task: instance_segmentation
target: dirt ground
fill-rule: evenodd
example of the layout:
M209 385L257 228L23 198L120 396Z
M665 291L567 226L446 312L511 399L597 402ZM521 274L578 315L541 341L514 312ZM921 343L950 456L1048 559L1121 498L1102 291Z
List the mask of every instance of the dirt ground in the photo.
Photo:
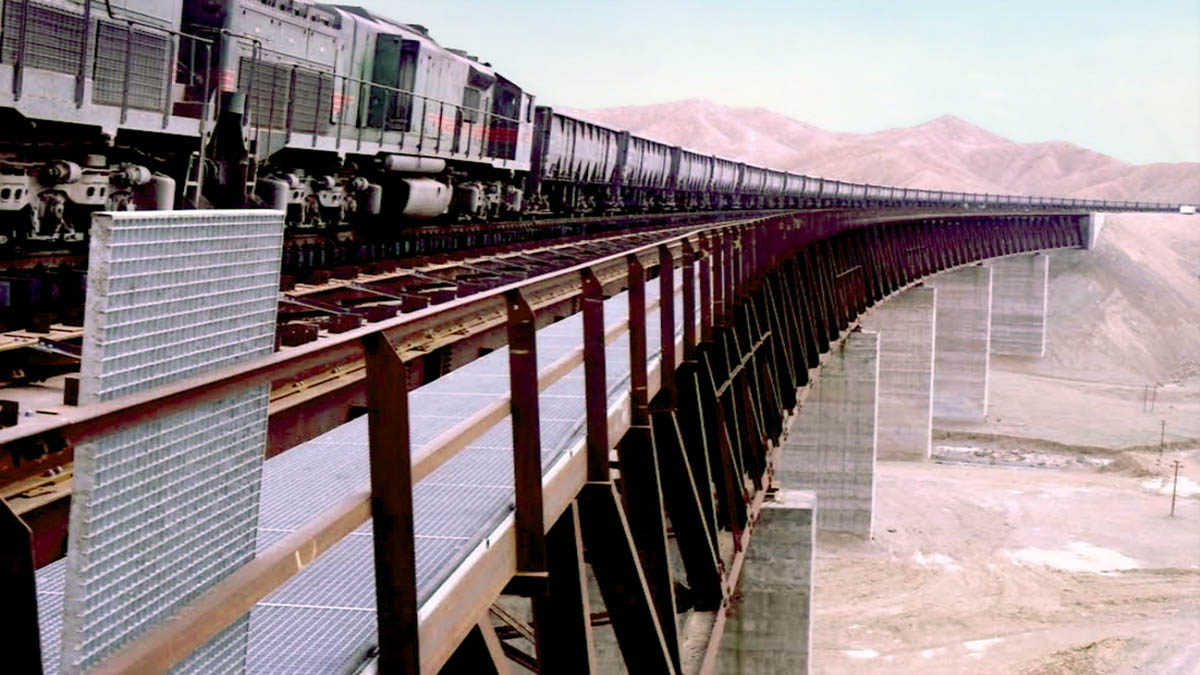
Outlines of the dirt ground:
M1200 670L1200 449L1153 452L1086 453L1021 447L1013 443L965 445L934 441L945 463L879 462L873 541L830 535L819 537L813 616L813 673L1143 673L1193 675ZM1171 461L1182 461L1175 517L1169 517Z
M1043 361L1000 359L993 362L987 420L935 428L932 462L878 462L874 539L868 542L847 537L819 537L813 613L813 673L985 673L1030 675L1135 673L1161 675L1200 675L1200 383L1192 376L1160 387L1151 412L1144 389L1110 367L1058 376ZM1181 461L1175 516L1169 517L1174 460ZM1160 459L1158 449L1163 419L1166 423L1166 450Z

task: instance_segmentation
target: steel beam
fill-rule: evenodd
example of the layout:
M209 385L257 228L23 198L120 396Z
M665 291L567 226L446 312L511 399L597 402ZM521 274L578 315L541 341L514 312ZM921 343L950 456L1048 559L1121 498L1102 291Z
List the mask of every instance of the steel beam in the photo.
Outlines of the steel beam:
M447 675L508 675L511 671L506 654L491 622L489 615L485 613L460 644L441 671Z
M371 509L373 530L380 673L419 673L418 616L411 461L406 368L393 347L382 334L375 333L362 339L366 355L369 444L371 476Z
M679 645L673 582L667 545L662 485L654 439L647 415L647 424L632 426L617 446L620 471L620 485L626 513L635 514L629 525L664 639L673 664L679 666Z
M533 311L518 289L505 294L508 305L508 333L514 473L515 511L518 548L518 572L544 573L546 569L545 534L543 508L541 450L539 421L538 374L536 350L536 326Z
M723 599L719 555L714 538L710 537L713 527L696 487L697 482L691 466L675 410L652 413L652 426L662 479L663 497L672 525L696 608L710 611L719 607Z
M677 672L676 661L668 647L633 541L626 516L612 483L587 482L579 492L578 500L582 537L585 548L612 623L613 629L627 666L639 673L672 674Z
M5 500L0 499L0 576L3 580L0 590L0 606L5 607L9 617L9 627L0 633L0 647L5 655L6 668L15 673L42 673L41 647L34 566L32 531L11 509Z
M578 507L573 502L547 533L547 546L549 579L546 594L532 597L539 673L570 673L584 675L596 672L594 647L591 632L591 622Z
M582 298L585 390L586 428L588 466L588 481L608 481L610 474L610 446L607 433L607 392L603 287L590 267L581 271L583 293Z

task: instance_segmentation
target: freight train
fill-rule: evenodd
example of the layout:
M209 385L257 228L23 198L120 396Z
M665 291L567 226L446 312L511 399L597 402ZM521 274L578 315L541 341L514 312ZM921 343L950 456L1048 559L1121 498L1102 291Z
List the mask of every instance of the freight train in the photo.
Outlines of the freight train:
M262 207L285 210L292 231L343 228L379 233L416 219L511 219L546 214L567 215L710 209L874 206L1179 210L1177 205L973 194L857 184L776 171L668 145L535 105L535 97L484 61L464 51L441 47L423 26L399 22L359 7L314 4L287 0L2 0L0 55L0 246L19 249L83 241L92 212L101 210Z

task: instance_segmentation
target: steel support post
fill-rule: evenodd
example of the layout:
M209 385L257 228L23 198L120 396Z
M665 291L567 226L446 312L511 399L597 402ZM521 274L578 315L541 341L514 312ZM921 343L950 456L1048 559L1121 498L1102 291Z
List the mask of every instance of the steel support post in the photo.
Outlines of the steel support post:
M661 347L660 372L660 391L657 397L659 405L669 409L675 409L676 383L675 291L674 282L674 258L666 244L658 246L659 266L659 307Z
M683 357L685 361L694 361L697 341L696 335L695 258L695 252L689 240L685 239L682 243L682 304L683 308L682 315L684 323L683 328Z
M583 291L582 299L586 414L588 481L608 481L610 476L610 466L609 453L611 448L608 437L608 412L604 328L603 289L594 272L589 267L581 271Z
M656 449L650 422L647 381L645 281L644 268L635 254L627 257L628 273L629 325L631 400L631 426L617 446L622 488L626 512L636 515L630 527L660 624L661 631L675 667L679 665L678 636L673 585L667 547L663 497Z
M734 229L726 229L722 235L722 246L724 250L723 262L724 272L724 280L723 311L720 318L722 324L727 324L732 321L732 311L737 299L737 265L740 248Z
M724 324L726 300L725 292L726 286L725 279L726 265L725 260L728 254L724 241L724 237L718 232L713 232L712 237L712 246L711 250L713 262L711 267L712 281L712 318L714 327Z
M700 341L705 342L711 342L712 338L713 318L713 308L711 258L712 254L711 241L709 237L702 233L700 237L702 257L700 259L700 305L701 327Z
M777 270L773 270L764 277L761 289L761 298L768 328L776 337L778 347L776 364L777 370L775 377L779 385L781 394L785 400L784 409L790 409L793 404L786 404L789 390L793 393L797 385L796 370L796 353L799 348L799 332L790 328L785 322L787 318L781 312L782 308L778 300L779 296L780 277Z
M0 643L8 668L15 673L42 673L41 648L34 562L32 532L20 517L15 514L4 500L0 498L0 577L4 580L0 590L0 606L4 607L9 615L9 627L1 633Z
M511 420L513 444L515 509L518 573L544 574L546 569L545 532L543 508L542 474L538 398L538 371L536 351L536 329L534 313L518 289L506 292L511 402Z
M716 439L706 434L706 414L699 391L698 364L693 361L685 361L677 373L680 401L677 416L683 435L683 445L687 454L694 484L693 489L699 500L708 530L708 537L714 550L718 550L717 532L718 528L717 508L713 493L713 473L710 464Z
M703 610L712 610L719 607L723 598L718 553L710 536L711 527L696 487L696 482L684 444L675 411L667 410L652 413L652 426L662 479L663 497L670 519L696 607Z
M719 516L724 524L734 533L735 542L740 538L740 534L746 523L746 503L742 477L734 461L734 446L731 438L732 428L729 423L727 408L721 403L718 389L710 369L706 382L702 370L701 385L701 399L706 409L712 411L710 426L712 446L716 451L716 457L712 467L719 497Z
M735 484L742 487L746 472L743 447L745 443L745 436L742 432L742 422L744 418L741 413L736 390L736 383L730 358L728 341L729 327L722 327L719 331L716 343L719 369L714 375L717 405L724 411L724 419L728 427L727 431L730 442L730 456Z
M470 631L439 672L449 675L508 675L511 671L508 660L490 618L489 614L485 612L483 616Z
M366 360L367 396L371 494L379 649L379 673L420 673L418 636L417 595L407 377L405 365L382 332L363 337Z
M535 626L539 672L548 674L557 673L568 673L584 675L595 672L595 652L591 632L590 607L588 597L578 507L573 501L546 534L549 578L546 594L532 597L533 620Z
M632 426L648 426L648 376L646 330L645 274L643 265L635 253L626 257L627 268L630 363Z
M613 629L626 663L639 673L672 674L678 672L675 659L669 649L633 541L628 522L612 483L589 482L581 489L578 498L582 539L606 608L612 620Z
M790 324L797 332L800 338L801 348L797 350L798 359L795 365L795 371L798 387L808 384L808 370L819 364L820 344L816 327L816 316L810 308L807 289L801 282L800 263L797 257L784 263L780 279L781 283L781 308L789 319Z

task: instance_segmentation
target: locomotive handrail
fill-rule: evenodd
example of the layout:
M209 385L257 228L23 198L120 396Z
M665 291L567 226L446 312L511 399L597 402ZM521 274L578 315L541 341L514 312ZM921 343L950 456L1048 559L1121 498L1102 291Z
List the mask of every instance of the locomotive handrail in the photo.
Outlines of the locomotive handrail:
M473 107L420 93L413 89L406 89L379 83L308 64L292 62L296 57L266 47L254 37L222 31L237 39L252 43L255 54L252 58L252 71L248 79L247 106L252 113L251 124L257 132L272 134L282 131L288 139L295 116L295 78L281 85L285 87L286 108L283 112L283 130L277 129L274 91L270 95L272 107L264 124L254 99L260 95L256 93L258 53L271 53L286 57L291 61L279 63L294 72L303 71L316 75L318 86L323 90L325 77L331 78L333 91L341 91L340 101L334 102L337 97L330 97L332 118L327 126L336 128L335 145L341 146L347 114L351 115L357 147L362 148L364 130L378 128L378 142L382 144L387 133L399 133L400 150L404 149L407 134L417 134L417 151L422 150L427 137L426 124L432 104L437 104L438 118L437 151L441 151L441 138L444 133L446 109L456 113L472 113L477 118L472 122L464 114L462 124L472 126L472 131L465 133L465 148L451 153L481 159L489 157L487 146L492 129L497 121L520 126L522 117L502 115L486 109ZM421 118L419 127L414 129L411 118L403 129L394 130L388 128L393 102L398 95L421 103ZM369 101L369 91L378 89L386 92L388 99L379 128L367 123L367 115L360 114L364 99ZM318 95L312 135L320 136L323 102ZM356 88L356 96L350 97L347 92ZM272 86L278 74L272 69ZM475 135L480 136L478 145L474 146Z

